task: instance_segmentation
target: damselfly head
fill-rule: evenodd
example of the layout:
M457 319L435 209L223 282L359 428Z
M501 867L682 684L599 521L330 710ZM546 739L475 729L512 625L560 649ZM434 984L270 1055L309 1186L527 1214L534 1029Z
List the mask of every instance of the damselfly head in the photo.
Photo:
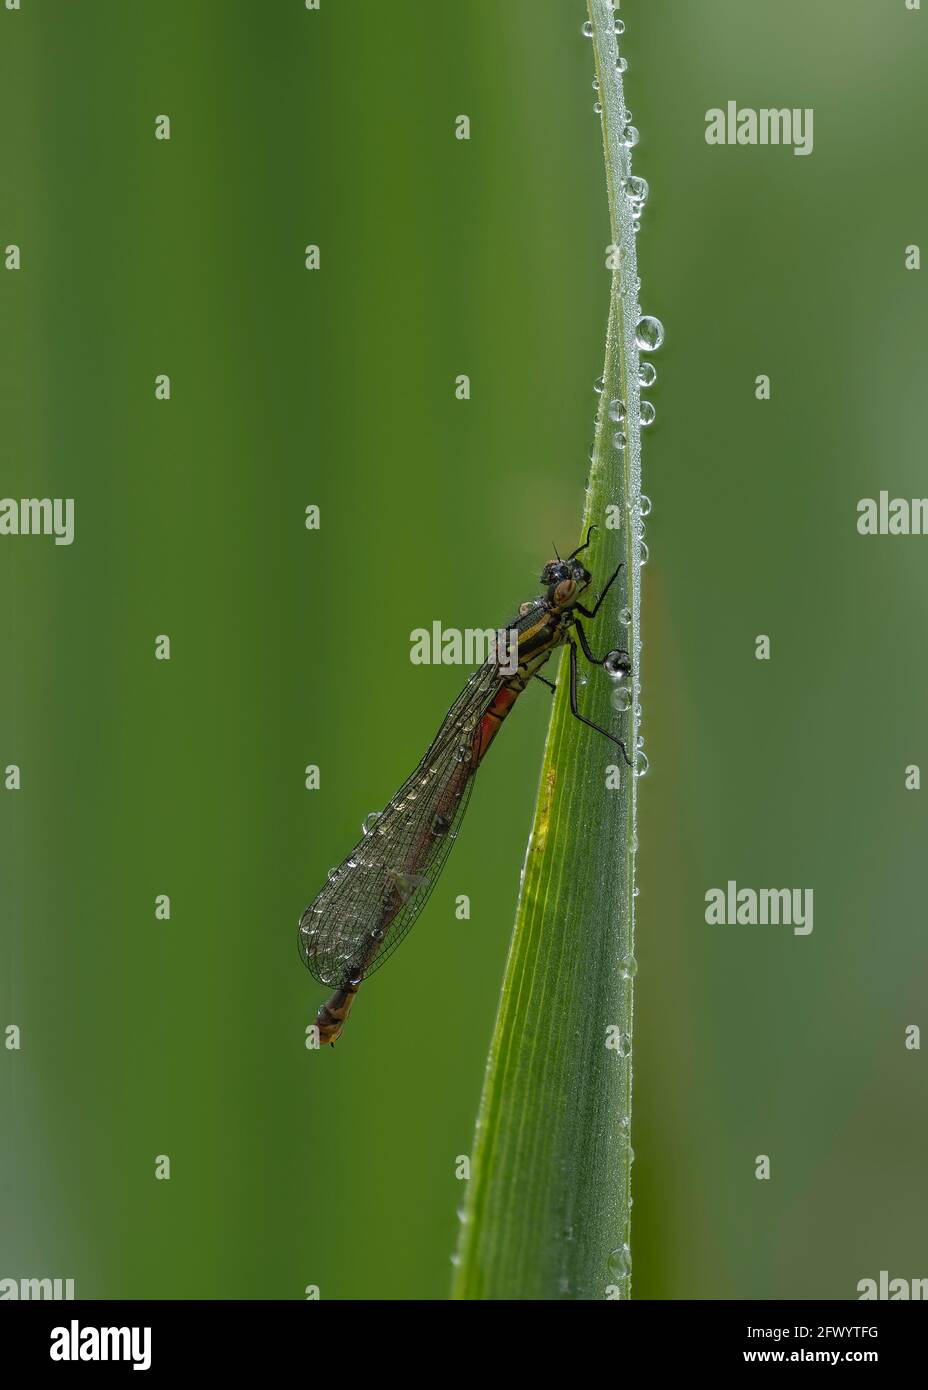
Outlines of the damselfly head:
M572 558L563 560L559 559L546 564L539 580L546 587L548 599L558 608L570 607L579 597L581 593L591 582L591 575L579 561Z

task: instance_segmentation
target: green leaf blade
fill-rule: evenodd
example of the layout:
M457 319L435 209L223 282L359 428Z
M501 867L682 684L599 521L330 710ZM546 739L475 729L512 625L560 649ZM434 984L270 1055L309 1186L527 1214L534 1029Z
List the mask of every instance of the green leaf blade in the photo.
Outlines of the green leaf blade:
M480 1106L453 1290L460 1299L613 1299L629 1297L630 1145L634 960L634 899L637 780L617 747L570 714L567 653L563 654L514 930ZM640 772L647 766L639 757L641 500L637 324L639 316L634 219L622 186L630 173L630 154L621 139L626 113L609 0L588 0L602 117L612 241L620 256L612 278L603 378L583 523L599 526L584 560L600 590L621 561L623 569L586 633L596 654L625 646L632 656L628 713L619 713L612 702L617 685L605 670L586 665L587 682L577 694L584 715L621 736ZM609 402L624 401L626 448L615 450Z

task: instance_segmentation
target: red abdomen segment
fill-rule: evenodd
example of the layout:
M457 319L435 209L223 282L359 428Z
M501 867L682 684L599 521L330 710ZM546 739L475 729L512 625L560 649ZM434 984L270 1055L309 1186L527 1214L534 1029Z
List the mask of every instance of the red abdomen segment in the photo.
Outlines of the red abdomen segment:
M475 742L472 766L478 767L505 719L521 692L503 685L495 695L491 704L482 717Z

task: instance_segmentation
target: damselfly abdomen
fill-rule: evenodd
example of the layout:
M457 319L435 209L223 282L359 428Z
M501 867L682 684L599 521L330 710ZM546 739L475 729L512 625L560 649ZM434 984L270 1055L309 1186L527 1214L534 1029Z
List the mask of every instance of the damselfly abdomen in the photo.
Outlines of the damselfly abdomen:
M301 915L298 942L303 962L320 983L334 990L315 1017L321 1043L335 1043L344 1025L359 987L396 949L423 908L440 873L463 818L476 771L515 701L539 671L564 642L570 650L570 708L577 718L618 745L629 763L625 742L580 714L577 703L578 643L586 659L620 678L631 670L627 651L617 650L595 657L578 616L594 618L621 566L614 572L591 610L579 601L592 576L575 557L589 545L589 536L568 558L547 563L540 578L546 593L523 604L508 628L517 638L517 668L508 675L495 654L471 676L418 766L379 815L367 819L363 837Z

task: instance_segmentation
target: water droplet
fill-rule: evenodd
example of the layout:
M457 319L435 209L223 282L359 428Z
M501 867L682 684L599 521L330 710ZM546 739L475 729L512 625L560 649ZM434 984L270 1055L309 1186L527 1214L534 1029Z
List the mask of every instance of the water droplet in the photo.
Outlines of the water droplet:
M370 934L371 939L379 941L383 940L385 933L383 929L378 927L371 929Z
M608 674L618 681L625 678L631 670L631 664L627 653L620 650L612 650L604 658L603 665Z
M628 60L623 56L619 56L616 61L616 73L623 74L628 70Z
M621 1117L619 1123L620 1130L622 1131L627 1135L630 1130L630 1122L631 1124L630 1116L626 1114Z
M634 978L637 974L638 964L634 955L628 955L619 962L621 977L626 980Z
M625 418L626 412L626 408L624 402L618 399L615 399L610 402L608 412L610 420L619 423Z
M364 819L362 823L362 831L365 836L370 834L380 817L381 812L370 812Z
M644 541L641 541L640 546L640 558L639 563L641 567L647 564L649 557L649 549L647 545Z
M611 1252L607 1260L607 1270L612 1279L621 1280L627 1279L631 1272L631 1254L627 1242Z
M632 613L629 607L624 607L619 614L619 621L626 627L630 625L632 620Z
M632 1040L630 1034L624 1032L619 1034L616 1050L619 1056L626 1059L631 1056L632 1048Z
M595 115L600 115L602 112L602 106L601 102L597 100L593 105L593 111Z
M652 316L643 316L637 324L636 335L637 347L642 351L656 351L662 346L664 339L664 328L660 320Z
M649 185L646 179L633 175L623 181L622 186L633 209L637 212L644 208L647 202L649 194Z
M640 413L639 417L641 426L646 427L652 424L656 417L656 410L652 402L645 400L641 400L640 405Z
M625 450L627 441L625 433L622 431L616 431L613 435L613 447L620 452Z
M613 692L611 698L611 702L613 707L617 712L622 713L627 712L631 705L632 700L631 693L626 687L618 686Z
M594 383L593 389L597 394L601 394L604 388L604 376L599 376Z
M588 39L592 39L593 35L593 25L591 20L588 19L583 22L581 29L582 36Z
M639 514L643 517L650 515L652 508L652 503L650 498L642 493L640 499Z
M592 86L594 91L599 91L600 86L600 82L597 76L592 79Z
M358 861L353 857L349 857L345 862L345 867L348 869L353 869L357 867Z
M644 777L647 773L649 768L649 760L643 750L639 750L637 754L634 775L638 778Z
M638 129L633 125L627 123L623 131L621 143L627 148L632 148L638 145L640 137Z
M618 17L614 18L614 34L619 35L623 34L625 31L625 21Z
M646 360L639 364L639 386L646 389L654 385L657 379L657 371L652 362Z
M340 868L329 868L327 875L329 882L334 882L338 877L340 872Z

